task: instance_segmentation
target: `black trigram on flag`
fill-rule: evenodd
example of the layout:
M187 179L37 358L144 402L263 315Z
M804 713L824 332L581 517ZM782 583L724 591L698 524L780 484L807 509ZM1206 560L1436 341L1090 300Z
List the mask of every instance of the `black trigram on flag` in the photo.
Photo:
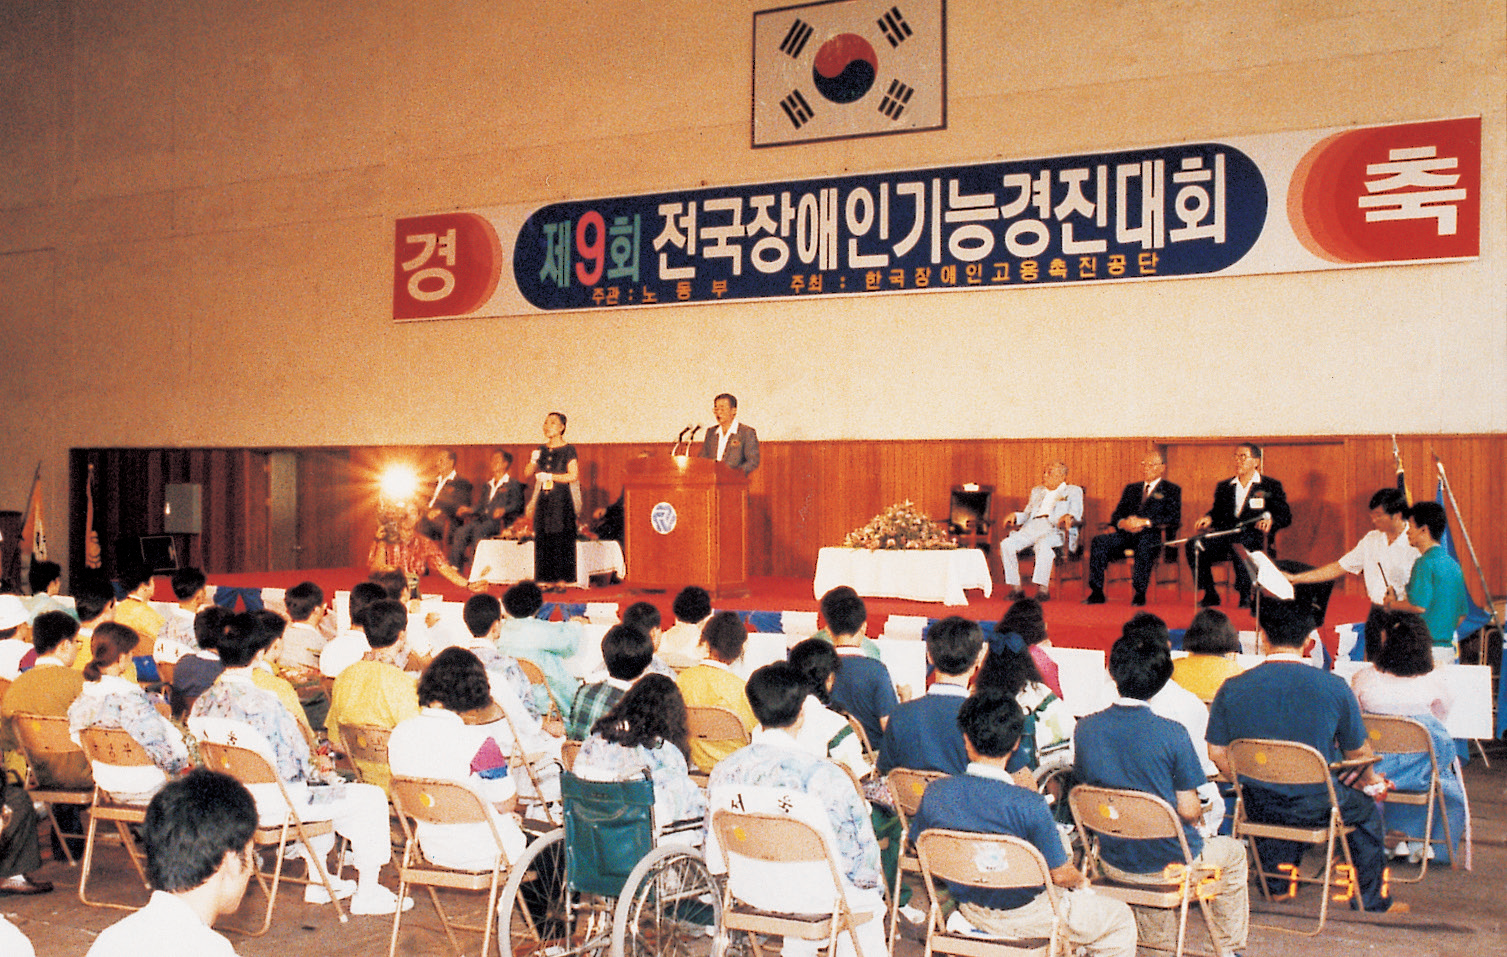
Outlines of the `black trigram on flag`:
M814 112L799 90L795 90L780 101L781 107L794 127L798 129L814 116Z
M881 31L892 47L897 47L912 35L912 30L897 7L893 6L876 22Z
M892 80L878 108L880 112L892 120L897 120L904 111L914 92L913 88L902 83L897 80Z
M793 58L798 58L815 30L813 26L797 18L791 25L779 48L784 53Z

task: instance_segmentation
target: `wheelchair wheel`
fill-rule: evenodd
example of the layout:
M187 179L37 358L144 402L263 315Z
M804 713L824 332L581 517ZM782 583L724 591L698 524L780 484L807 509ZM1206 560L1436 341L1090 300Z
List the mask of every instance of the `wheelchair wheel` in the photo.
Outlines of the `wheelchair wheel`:
M639 861L627 879L613 915L611 957L685 957L709 953L715 932L721 922L721 901L720 892L700 852L687 846L664 845L656 848Z
M567 882L565 837L563 828L556 828L533 841L511 868L507 882L499 897L497 935L501 957L581 957L606 957L610 941L608 922L610 914L601 908L601 899L571 894Z

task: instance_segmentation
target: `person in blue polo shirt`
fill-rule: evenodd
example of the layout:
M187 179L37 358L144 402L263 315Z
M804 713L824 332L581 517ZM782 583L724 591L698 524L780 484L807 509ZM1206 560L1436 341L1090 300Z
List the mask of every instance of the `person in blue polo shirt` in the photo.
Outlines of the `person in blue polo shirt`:
M1218 868L1216 894L1209 904L1218 951L1228 954L1243 951L1247 940L1249 909L1246 856L1243 844L1229 837L1202 838L1196 826L1203 814L1197 791L1207 778L1184 726L1154 713L1148 701L1166 685L1173 671L1169 646L1150 630L1128 630L1109 651L1108 671L1120 695L1109 708L1079 720L1075 733L1075 769L1080 780L1095 786L1139 791L1155 795L1170 804L1181 819L1189 851L1198 862ZM1174 839L1126 840L1106 835L1100 839L1100 861L1108 877L1129 883L1163 883L1168 864L1185 864L1182 849ZM1134 908L1141 946L1175 951L1177 923L1172 911L1156 908Z
M1431 635L1436 663L1442 665L1454 664L1456 660L1455 631L1468 611L1468 596L1460 565L1440 543L1447 528L1447 517L1443 506L1431 500L1414 504L1408 513L1407 538L1421 556L1414 565L1404 595L1399 595L1394 587L1389 590L1383 606L1388 610L1411 612L1422 616Z
M1132 957L1136 951L1135 921L1126 903L1092 893L1083 874L1072 864L1043 796L1013 783L1005 767L1019 742L1025 718L1012 696L997 688L985 688L968 697L957 714L970 761L964 774L941 779L928 786L910 828L912 841L927 829L938 828L1018 837L1037 847L1051 870L1053 884L1065 891L1065 933L1072 948L1084 948L1091 957ZM1043 889L991 889L948 883L949 892L959 903L958 912L949 919L949 928L960 933L972 928L989 935L1010 938L1046 936L1052 931L1053 911Z
M1314 626L1307 614L1288 602L1264 600L1261 608L1262 646L1268 656L1263 664L1226 680L1213 701L1207 733L1210 758L1228 779L1234 777L1227 746L1237 739L1270 739L1292 741L1312 746L1330 761L1373 757L1357 699L1342 678L1309 664L1302 656ZM1383 831L1377 806L1368 788L1378 793L1383 783L1369 764L1347 784L1337 779L1333 784L1354 863L1361 905L1368 912L1406 913L1410 905L1392 901L1385 889ZM1330 811L1327 791L1320 786L1261 786L1251 783L1242 787L1246 812L1254 822L1324 828ZM1261 859L1269 871L1300 863L1304 844L1257 837ZM1268 884L1273 893L1286 893L1287 883L1283 881Z
M968 760L962 733L957 722L957 714L968 693L970 683L982 661L983 637L979 624L957 616L950 616L930 626L925 638L927 662L935 667L935 680L924 696L898 705L892 713L877 763L880 773L886 773L895 767L958 774L965 772Z

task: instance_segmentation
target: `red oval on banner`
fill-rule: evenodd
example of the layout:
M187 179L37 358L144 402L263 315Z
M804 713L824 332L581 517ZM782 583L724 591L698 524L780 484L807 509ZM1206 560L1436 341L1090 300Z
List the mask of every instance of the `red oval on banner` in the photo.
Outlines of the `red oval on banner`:
M395 228L393 290L393 316L396 321L468 315L491 299L500 277L501 247L495 229L487 219L474 213L462 212L397 219Z
M1312 254L1336 263L1365 263L1464 258L1479 256L1481 120L1477 117L1352 130L1336 134L1319 142L1301 159L1292 176L1288 199L1289 220L1297 237Z

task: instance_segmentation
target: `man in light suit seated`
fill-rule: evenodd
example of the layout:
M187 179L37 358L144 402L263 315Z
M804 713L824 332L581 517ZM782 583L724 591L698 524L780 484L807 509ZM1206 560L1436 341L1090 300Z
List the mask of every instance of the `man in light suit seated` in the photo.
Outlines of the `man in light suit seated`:
M1042 484L1033 488L1026 508L1012 515L1008 522L1016 528L1000 543L1000 558L1005 581L1011 590L1008 597L1012 601L1025 597L1021 584L1017 554L1027 548L1032 549L1034 558L1033 581L1037 587L1037 601L1048 601L1050 579L1055 559L1055 548L1066 544L1070 549L1076 546L1079 526L1083 520L1084 504L1082 487L1067 484L1068 467L1062 461L1055 461L1044 467Z
M869 919L858 925L856 935L864 957L881 957L889 952L885 940L884 904L879 851L868 807L846 773L833 762L802 749L794 740L803 722L802 706L808 689L798 672L785 661L754 670L747 683L747 697L761 725L752 734L752 742L719 762L710 775L708 833L716 809L734 807L749 811L788 813L814 826L827 837L836 855L844 896L855 915L870 914ZM743 864L744 874L732 873L733 895L757 908L800 914L826 905L835 892L826 864L811 869L799 864L773 864L750 860ZM783 957L814 957L821 942L785 938ZM852 957L855 952L851 935L840 934L834 957ZM721 849L712 847L708 855L714 870L721 868ZM778 868L778 874L748 873L759 868Z

